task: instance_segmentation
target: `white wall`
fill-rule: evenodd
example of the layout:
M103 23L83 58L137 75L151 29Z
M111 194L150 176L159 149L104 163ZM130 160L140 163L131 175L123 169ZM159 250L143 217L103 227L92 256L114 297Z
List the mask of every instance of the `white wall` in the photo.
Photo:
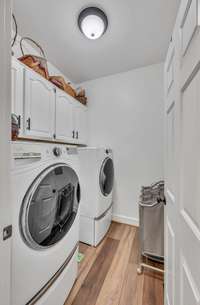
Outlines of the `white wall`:
M115 172L114 213L115 219L124 221L130 223L137 223L138 219L138 198L140 189L142 185L147 185L159 179L163 178L163 118L164 96L163 87L163 64L155 65L87 82L82 84L86 89L89 101L89 144L93 146L107 146L112 148L114 152Z

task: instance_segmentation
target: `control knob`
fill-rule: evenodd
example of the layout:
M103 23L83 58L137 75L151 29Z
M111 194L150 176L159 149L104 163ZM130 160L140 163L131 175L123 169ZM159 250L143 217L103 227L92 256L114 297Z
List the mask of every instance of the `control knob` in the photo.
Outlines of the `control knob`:
M62 153L61 149L58 147L54 147L53 152L54 156L59 157Z

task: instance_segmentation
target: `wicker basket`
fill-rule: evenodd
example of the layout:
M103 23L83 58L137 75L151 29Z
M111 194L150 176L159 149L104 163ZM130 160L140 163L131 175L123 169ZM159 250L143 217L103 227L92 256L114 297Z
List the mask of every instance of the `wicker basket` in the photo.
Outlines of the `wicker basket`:
M75 98L76 96L76 92L71 86L69 83L66 83L65 89L65 93L66 92L70 95Z
M76 96L76 98L81 104L86 105L87 105L87 97L85 96Z
M71 85L66 83L64 78L61 76L50 76L49 79L51 82L62 90L69 94L70 95L75 98L76 97L76 93L74 89L70 86Z
M19 135L19 124L18 117L14 114L12 114L11 117L11 137L12 141L18 140L17 139Z
M83 87L80 87L76 88L76 99L81 103L84 105L87 105L87 99L85 89L81 88Z
M64 78L61 76L50 76L49 79L49 81L53 83L55 85L62 90L65 90L65 86L66 84Z
M23 56L19 58L20 61L32 69L36 72L43 76L44 78L49 79L49 74L48 70L47 61L45 54L41 46L32 39L28 37L22 37L20 41L20 45L21 51ZM25 55L24 53L22 41L27 40L36 45L39 50L40 50L41 56L34 55L30 54Z

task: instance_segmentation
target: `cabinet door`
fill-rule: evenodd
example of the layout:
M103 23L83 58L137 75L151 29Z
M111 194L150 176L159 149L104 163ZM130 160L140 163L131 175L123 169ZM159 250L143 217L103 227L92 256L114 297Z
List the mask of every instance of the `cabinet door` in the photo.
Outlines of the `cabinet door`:
M22 64L16 59L12 57L11 72L11 94L12 98L11 111L14 114L18 117L19 127L20 131L19 132L19 136L22 136L23 132L23 94L24 82L23 84L24 78L24 68Z
M86 144L87 140L87 108L84 106L78 103L77 104L74 111L75 111L74 118L75 116L75 127L76 133L75 131L75 136L77 143L82 144Z
M57 88L56 99L56 139L68 142L72 142L74 138L75 134L74 128L73 125L74 125L73 120L73 104L69 96L64 92L58 89Z
M38 74L28 69L25 72L25 125L26 123L25 130L25 134L30 137L43 138L49 139L53 137L55 124L55 91L53 86L45 79Z

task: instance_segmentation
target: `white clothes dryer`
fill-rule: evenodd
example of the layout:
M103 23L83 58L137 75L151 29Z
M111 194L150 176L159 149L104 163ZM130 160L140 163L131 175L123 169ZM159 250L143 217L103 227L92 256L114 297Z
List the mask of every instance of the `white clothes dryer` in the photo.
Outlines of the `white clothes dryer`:
M113 194L114 176L113 154L111 149L87 147L79 149L80 171L81 195L82 201L81 200L80 234L80 241L95 246L97 246L107 232L110 226L112 217Z
M70 148L65 145L48 144L40 143L14 142L12 146L12 206L13 228L12 250L11 305L30 305L34 304L39 305L62 305L67 297L72 287L77 276L77 258L79 235L79 209L80 195L79 172L78 152L76 148Z

